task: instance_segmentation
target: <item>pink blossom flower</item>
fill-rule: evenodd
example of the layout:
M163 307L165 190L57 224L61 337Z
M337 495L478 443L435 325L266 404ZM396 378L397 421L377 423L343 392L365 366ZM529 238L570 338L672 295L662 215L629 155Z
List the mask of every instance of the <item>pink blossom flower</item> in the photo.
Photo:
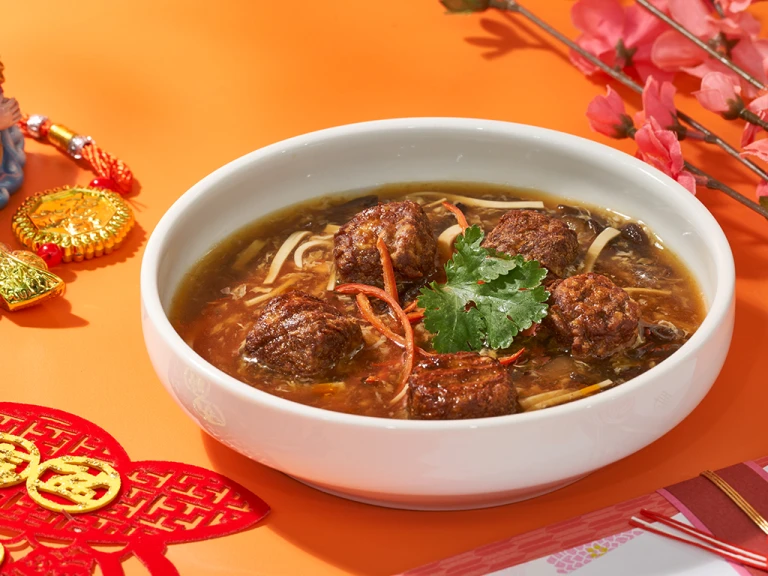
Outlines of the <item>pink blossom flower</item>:
M614 138L623 138L627 137L629 130L633 128L633 124L631 118L627 115L624 104L620 96L608 85L606 96L597 96L592 100L588 106L586 114L592 129L601 134Z
M756 141L744 147L743 151L741 153L742 156L747 156L751 155L756 157L764 161L768 162L768 139L764 139L762 140Z
M736 64L764 84L768 82L763 62L768 52L768 40L758 39L760 24L751 14L740 12L723 19L713 16L711 5L705 0L669 0L668 4L671 17L718 51L727 56ZM654 65L666 71L676 71L681 70L700 78L712 71L718 71L741 80L733 72L710 56L679 33L673 30L667 30L660 35L653 44L651 58ZM756 93L755 87L745 81L741 81L745 95L752 98Z
M678 130L679 124L674 99L676 92L675 86L669 82L665 82L659 83L653 76L649 76L645 84L642 96L643 110L635 114L635 120L638 124L642 125L647 118L653 118L664 128L672 130Z
M652 74L661 80L672 80L674 73L660 71L651 61L651 52L653 41L668 27L643 8L635 4L625 7L617 0L578 0L572 8L571 15L574 25L584 33L575 40L581 47L612 67L635 73L643 80ZM572 50L570 56L572 63L586 75L592 75L600 69ZM656 0L655 4L660 4L662 0Z
M720 5L726 15L731 15L736 14L745 10L754 2L760 1L762 0L719 0Z
M758 116L762 121L768 121L768 94L764 94L750 102L747 109ZM743 133L742 132L741 146L744 147L754 142L762 127L752 123L746 122Z
M671 177L693 194L696 194L696 181L694 175L684 169L684 161L680 144L674 132L663 129L655 119L652 117L647 119L645 123L635 134L635 141L638 147L637 157Z
M720 114L729 119L737 118L739 111L745 106L740 96L741 88L737 80L732 77L720 72L709 72L702 79L700 90L693 92L699 103L707 110Z

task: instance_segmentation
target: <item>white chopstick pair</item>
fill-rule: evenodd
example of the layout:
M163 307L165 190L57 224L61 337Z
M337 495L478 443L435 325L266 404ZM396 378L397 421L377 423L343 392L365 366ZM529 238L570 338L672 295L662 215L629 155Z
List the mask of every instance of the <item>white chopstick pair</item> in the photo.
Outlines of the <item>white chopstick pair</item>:
M658 513L643 509L639 512L645 519L635 516L630 519L631 525L661 536L685 543L716 554L728 560L768 572L768 557L728 543L678 521Z

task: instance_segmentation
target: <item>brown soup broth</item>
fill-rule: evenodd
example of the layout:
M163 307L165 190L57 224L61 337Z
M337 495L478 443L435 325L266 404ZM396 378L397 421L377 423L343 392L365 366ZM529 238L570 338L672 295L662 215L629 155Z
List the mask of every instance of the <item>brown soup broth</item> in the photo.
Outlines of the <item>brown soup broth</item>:
M302 269L296 267L292 252L271 288L300 289L328 300L356 317L360 317L353 298L326 290L332 271L332 229L326 226L343 224L368 205L407 197L420 202L429 217L436 237L457 221L435 198L416 197L415 193L430 191L495 200L542 200L546 212L564 220L577 232L581 255L566 275L578 274L585 252L605 225L625 230L602 251L593 269L627 290L641 308L641 335L633 347L606 360L585 362L574 359L544 328L532 337L518 336L509 350L487 352L500 357L526 347L522 361L510 368L518 394L523 397L554 390L575 390L609 379L618 385L643 373L671 355L695 332L707 312L698 286L684 266L647 227L613 212L531 191L484 184L448 183L391 185L360 195L330 196L301 203L259 219L213 248L188 274L175 297L170 316L172 324L185 341L205 360L237 379L269 393L300 403L331 410L378 417L407 418L405 410L388 406L399 381L403 352L360 318L366 345L352 360L340 366L331 380L305 382L285 376L246 360L240 352L255 315L264 307L268 298L263 282L275 254L290 233L306 229L321 243L304 253ZM460 205L470 224L480 224L487 235L506 210ZM417 344L430 351L430 334L419 324L415 326ZM435 281L444 281L441 259ZM398 330L397 322L384 316L393 329ZM653 329L654 338L643 337ZM417 295L408 295L406 303Z

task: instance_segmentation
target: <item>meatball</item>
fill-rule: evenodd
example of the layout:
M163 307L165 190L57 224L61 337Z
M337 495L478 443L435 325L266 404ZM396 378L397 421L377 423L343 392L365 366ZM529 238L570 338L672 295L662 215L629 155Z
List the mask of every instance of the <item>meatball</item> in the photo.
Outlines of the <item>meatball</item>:
M527 260L536 260L552 274L562 277L566 268L577 259L579 248L577 234L561 220L532 210L511 210L504 214L496 227L487 235L482 245L513 256L519 254Z
M498 416L516 413L517 407L517 396L509 371L495 359L470 352L461 352L450 354L441 354L427 357L416 366L409 380L408 407L410 418L428 420L467 419Z
M246 338L244 350L246 356L254 359L263 365L281 373L297 377L314 377L327 376L343 358L350 357L363 346L362 331L355 319L342 313L329 303L301 291L293 291L272 298L258 316Z
M411 201L398 201L374 206L360 212L338 230L334 239L334 257L340 279L344 282L356 282L383 287L383 271L379 254L376 245L379 235L385 241L390 253L398 285L420 282L434 272L437 246L427 217L420 205Z
M572 357L579 359L605 359L629 347L637 337L639 322L639 307L624 290L617 286L607 277L593 273L586 273L555 282L551 286L550 306L545 322L554 332L559 340L570 347Z

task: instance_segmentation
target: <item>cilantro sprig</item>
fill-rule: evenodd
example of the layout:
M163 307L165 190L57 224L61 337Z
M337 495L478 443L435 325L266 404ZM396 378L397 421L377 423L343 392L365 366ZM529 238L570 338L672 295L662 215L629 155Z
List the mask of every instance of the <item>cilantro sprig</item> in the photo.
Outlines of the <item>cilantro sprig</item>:
M548 271L536 261L526 261L519 255L512 257L481 246L484 236L482 229L475 225L468 228L457 239L455 244L456 252L445 266L447 281L443 284L432 283L421 290L418 300L419 307L424 309L424 327L434 335L433 346L438 353L477 350L482 348L501 349L509 347L519 332L542 320L546 315L549 294L541 284Z

